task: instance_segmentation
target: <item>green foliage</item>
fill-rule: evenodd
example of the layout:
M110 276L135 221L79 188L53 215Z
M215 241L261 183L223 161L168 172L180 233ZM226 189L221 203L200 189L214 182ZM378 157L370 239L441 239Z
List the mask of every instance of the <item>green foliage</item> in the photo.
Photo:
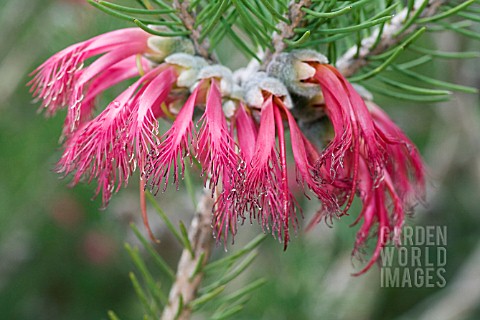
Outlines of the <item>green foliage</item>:
M212 319L227 319L241 311L253 291L265 284L266 280L260 279L249 283L227 295L221 295L228 286L251 265L257 255L256 249L267 236L259 235L244 247L223 258L204 264L205 256L201 255L195 268L190 277L190 282L201 272L205 279L196 299L184 306L182 300L179 306L178 315L183 308L187 308L212 315ZM130 279L144 311L144 319L158 319L161 315L163 309L168 302L167 298L169 290L175 279L174 271L169 267L167 263L138 229L135 224L131 224L131 228L142 245L143 249L154 263L155 270L159 271L166 280L163 284L158 281L159 275L152 273L147 265L146 259L139 249L126 243L125 247L140 277L140 280L135 272L130 273ZM173 236L177 239L184 249L189 251L193 258L194 253L183 222L179 223L180 232L151 195L147 192L149 199ZM117 320L120 318L111 310L108 314L111 320Z
M198 43L212 53L228 38L244 55L262 62L260 52L266 50L275 51L273 37L275 33L279 34L286 28L292 28L294 36L290 38L280 39L286 44L286 50L298 48L308 48L317 50L327 55L333 65L352 50L357 50L351 58L364 60L363 67L352 75L350 81L364 83L365 79L375 79L364 84L366 87L377 93L399 99L424 102L435 102L448 100L452 91L476 92L474 89L447 83L438 83L431 75L412 76L409 68L404 68L406 61L401 57L408 56L412 62L424 57L430 60L439 59L463 59L478 58L478 52L447 52L436 49L434 44L428 47L418 45L419 39L423 41L425 32L452 31L468 38L480 40L479 33L472 30L476 23L480 22L479 0L459 1L455 0L443 2L438 13L430 13L431 1L368 0L346 1L328 0L296 1L306 5L301 8L302 19L294 26L291 20L298 18L289 16L289 2L285 0L266 1L262 0L221 0L207 1L203 0L183 1L180 5L186 8L193 25L188 28L175 1L132 1L131 6L122 6L110 2L89 0L91 4L105 12L119 18L133 22L146 31L156 35L167 36L190 35L193 29L199 32ZM157 30L152 25L167 26L171 31ZM419 86L411 83L417 81L422 82ZM361 48L368 50L367 54L362 53ZM392 30L392 24L398 26Z
M376 78L372 81L362 84L371 91L392 98L420 102L439 102L449 100L453 91L476 93L477 89L437 80L430 72L419 74L410 69L429 64L429 70L434 70L435 59L472 59L480 57L477 51L467 52L450 52L437 49L435 43L422 41L422 45L414 44L420 39L426 39L420 35L425 31L429 32L454 31L473 40L478 40L478 34L468 29L474 27L473 22L478 16L469 16L467 12L476 12L478 1L449 1L441 8L440 13L427 17L422 17L422 13L427 7L429 1L425 0L415 12L409 10L403 27L393 35L400 38L411 30L418 29L412 35L408 36L390 49L377 55L372 55L367 57L368 64L359 73L349 79L358 82L371 78ZM377 76L384 71L389 71L385 74ZM466 14L469 19L464 19ZM401 54L404 50L406 54Z

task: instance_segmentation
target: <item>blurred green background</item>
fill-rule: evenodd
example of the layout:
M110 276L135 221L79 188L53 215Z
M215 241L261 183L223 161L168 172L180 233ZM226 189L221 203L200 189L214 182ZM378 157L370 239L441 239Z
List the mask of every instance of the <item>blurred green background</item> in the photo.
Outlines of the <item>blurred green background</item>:
M67 187L68 179L61 179L52 170L60 154L58 140L63 122L62 114L47 120L37 113L38 105L32 103L27 87L28 73L48 57L67 46L106 31L129 26L90 7L82 1L66 0L0 0L0 319L106 319L108 310L113 309L124 319L141 319L141 309L131 287L127 272L134 269L123 247L124 242L136 243L128 224L132 221L141 224L138 209L138 189L135 182L115 196L107 210L100 211L100 200L91 200L95 186L80 185L72 189ZM347 226L353 220L349 218L336 222L332 229L322 224L307 234L300 232L286 251L271 236L261 245L259 257L239 282L264 276L269 283L257 292L237 319L480 319L480 202L480 124L478 95L455 94L450 102L433 105L390 100L378 97L377 101L419 146L429 168L428 205L418 208L413 218L408 218L408 224L448 226L448 238L446 276L446 288L380 288L380 270L375 267L361 277L350 276L361 265L350 256L357 228ZM440 60L427 68L441 79L479 88L479 60L456 61ZM163 194L159 201L174 221L181 219L188 221L193 208L183 191ZM163 242L157 248L171 265L175 266L181 250L157 221L153 219L154 230ZM479 45L450 34L426 38L426 42L438 44L446 50L479 50ZM236 68L244 64L244 59L227 44L219 54L225 64ZM235 246L229 246L229 252L245 243L261 230L246 223L241 229ZM316 205L304 203L305 223L316 209ZM215 250L215 256L227 255L220 244ZM112 98L116 91L111 91L104 99ZM207 312L199 317L209 318Z

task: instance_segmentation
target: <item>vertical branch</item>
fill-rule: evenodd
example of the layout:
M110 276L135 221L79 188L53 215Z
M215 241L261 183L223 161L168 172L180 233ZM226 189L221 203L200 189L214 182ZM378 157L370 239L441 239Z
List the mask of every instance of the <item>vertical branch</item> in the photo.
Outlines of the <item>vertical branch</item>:
M214 241L212 234L211 223L211 214L214 201L209 190L205 190L202 198L197 208L188 231L188 236L192 247L193 257L189 250L185 248L179 261L175 281L170 291L168 304L164 309L161 320L185 320L190 318L192 310L189 307L189 303L195 299L197 291L203 278L203 272L196 273L199 265L204 266L209 259Z
M298 1L292 0L290 3L286 17L291 23L287 23L283 21L277 24L277 29L280 30L280 33L275 32L272 37L272 41L274 49L274 51L267 49L262 63L262 67L265 68L272 59L286 49L287 45L284 41L285 39L289 39L295 36L295 32L294 29L298 27L302 22L305 15L305 12L301 10L303 6L304 7L310 7L312 0L302 0Z
M198 54L208 60L214 61L214 60L208 51L209 47L207 39L200 43L200 37L201 27L194 28L196 17L188 11L189 7L189 1L173 0L173 4L174 8L178 11L178 16L182 21L187 30L191 31L190 37L194 44L195 49Z

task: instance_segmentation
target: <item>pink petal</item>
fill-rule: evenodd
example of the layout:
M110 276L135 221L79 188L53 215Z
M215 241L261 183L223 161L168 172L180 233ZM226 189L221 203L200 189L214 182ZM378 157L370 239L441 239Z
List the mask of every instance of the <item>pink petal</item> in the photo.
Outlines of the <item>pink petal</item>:
M90 120L94 109L96 99L102 92L115 85L128 79L139 76L139 71L137 65L137 58L132 56L117 63L104 71L90 83L85 91L85 97L82 101L78 103L78 115L75 115L76 112L68 112L66 118L64 125L64 136L75 130L78 125L87 121ZM141 63L144 71L149 72L149 65L146 59L142 58Z
M72 96L72 93L77 81L83 72L82 70L85 60L96 55L109 52L116 52L117 63L128 55L125 53L131 53L135 47L136 53L146 52L148 50L147 41L149 34L137 28L131 28L110 32L71 46L59 52L46 61L31 73L32 79L29 83L33 96L42 100L42 107L47 110L47 114L51 115L61 108L70 103L75 105L82 96L82 92L78 88ZM102 69L99 63L88 71L79 85L82 88L86 81L113 64L112 62L109 64L104 61Z
M252 117L247 113L246 108L241 102L235 118L235 126L237 130L237 137L240 149L240 151L244 157L247 162L251 161L255 152L255 148L258 132L256 125Z
M142 91L132 103L133 107L129 119L128 128L124 132L128 135L124 138L131 141L135 148L135 161L139 166L142 173L145 166L148 153L160 143L159 139L157 138L158 122L154 114L153 109L156 105L160 105L165 102L169 94L177 79L177 75L172 67L165 68L162 66L152 70L154 74L159 73L150 81L151 76L147 75L141 78L139 82L149 81L142 87Z
M130 160L129 147L130 141L124 139L121 134L125 129L127 120L131 110L128 103L141 83L137 81L120 95L103 111L94 119L84 124L69 137L65 145L65 150L57 165L57 171L66 175L75 171L72 183L76 184L84 178L88 183L97 178L98 184L96 194L102 193L103 206L107 205L112 193L118 191L121 186L126 184L134 168Z
M173 167L173 182L178 186L178 172L181 166L181 176L183 177L185 165L183 159L189 152L191 142L193 137L192 133L193 127L192 119L195 106L201 85L200 83L190 96L180 111L171 128L163 135L161 144L149 155L145 169L145 175L155 193L159 191L160 185L164 183L163 191L165 191L167 187L171 168Z
M196 150L196 155L202 166L204 174L206 172L209 177L209 186L213 191L219 182L221 175L225 173L230 181L236 181L240 178L238 169L240 165L240 158L236 153L234 140L229 131L225 117L223 112L221 94L216 81L212 79L210 89L207 96L205 113L200 120L201 126L198 136Z
M261 118L257 141L254 154L251 163L247 163L247 176L242 191L246 209L250 212L251 216L257 217L263 228L272 229L272 234L277 234L279 238L283 240L285 248L289 240L289 222L291 221L295 225L296 208L294 200L288 188L288 184L286 168L286 159L283 126L280 113L276 108L274 110L273 97L266 99L262 107ZM280 150L276 151L275 127L278 131L279 143ZM251 204L247 207L246 202Z
M314 192L317 197L321 200L326 210L330 212L338 211L338 205L332 195L328 194L327 189L322 186L315 178L315 167L310 161L316 154L318 160L318 155L315 149L312 153L313 145L310 144L307 150L306 142L307 140L299 128L294 118L286 107L281 103L277 104L280 106L283 112L286 114L290 130L291 144L297 172L297 180L303 184L306 184L308 188ZM311 154L315 151L315 155Z

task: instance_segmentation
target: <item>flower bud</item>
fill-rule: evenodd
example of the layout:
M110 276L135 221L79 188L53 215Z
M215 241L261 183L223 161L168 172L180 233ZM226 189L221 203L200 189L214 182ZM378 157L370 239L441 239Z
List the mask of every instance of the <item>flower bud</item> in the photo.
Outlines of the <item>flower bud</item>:
M228 100L224 102L222 106L224 114L227 119L230 119L235 113L237 106L237 105L234 101L230 100Z
M220 65L213 65L209 66L206 66L201 69L197 76L198 80L212 78L216 78L220 79L220 90L223 96L230 96L232 92L234 82L233 81L233 76L231 70L224 66Z
M240 85L242 85L247 82L251 78L253 74L257 73L259 71L260 65L259 61L255 59L252 59L248 64L246 67L237 69L233 73L233 77L234 81Z
M262 72L257 72L245 85L245 100L247 104L254 107L261 108L264 101L263 92L267 92L277 97L282 98L284 103L287 108L292 109L293 105L292 101L287 89L283 83L279 80L272 77L268 77L266 73Z
M283 53L279 55L268 65L267 70L268 74L278 78L284 82L287 87L291 92L304 97L312 98L320 94L320 90L319 86L313 83L303 82L315 76L316 69L307 62L313 62L323 64L328 63L328 59L323 55L313 50L299 50L288 53Z
M154 62L160 63L164 61L166 57L172 54L182 52L180 53L194 54L195 52L193 44L191 40L187 38L181 37L170 37L156 36L152 36L148 38L147 43L149 51L145 56ZM153 29L160 31L169 31L168 28L160 26L152 26Z
M191 87L195 82L200 69L207 65L207 62L202 58L194 56L189 54L183 53L175 53L165 58L165 62L169 64L177 66L178 68L179 75L177 79L177 86L182 87Z
M230 98L233 100L244 100L245 94L245 92L243 88L235 83L234 82L232 89L232 93L231 91Z

